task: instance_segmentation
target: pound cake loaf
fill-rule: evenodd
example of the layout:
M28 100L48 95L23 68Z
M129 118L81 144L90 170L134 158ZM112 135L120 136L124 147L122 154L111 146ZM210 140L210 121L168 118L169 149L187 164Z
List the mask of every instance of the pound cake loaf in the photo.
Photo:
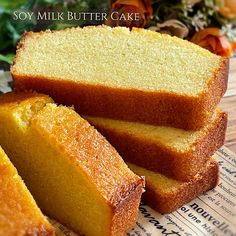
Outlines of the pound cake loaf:
M34 93L8 94L0 96L0 142L23 178L39 206L46 214L64 224L75 231L87 236L122 236L135 224L144 183L143 179L134 174L127 166L119 155L106 139L101 135L72 109L62 106L57 106L48 96Z
M0 146L0 236L54 236L55 234L53 227L49 223L40 210L37 206L35 201L28 190L20 176L18 175L17 171L4 152Z
M189 181L200 171L204 169L209 156L213 155L214 152L223 145L224 141L227 124L227 114L218 109L216 109L208 124L198 131L188 131L171 127L161 126L155 126L132 122L128 122L104 118L85 116L88 121L99 130L116 149L123 158L124 160L153 171L156 171L175 179L183 181Z
M146 186L146 190L143 196L142 200L154 209L161 213L169 213L174 211L183 205L189 202L198 196L207 191L213 188L217 185L219 178L219 166L217 162L212 158L207 163L204 170L200 173L195 176L191 181L187 182L176 181L176 180L167 177L156 172L150 171L146 169L133 164L127 164L136 174L140 175L145 176Z
M210 115L220 100L226 90L228 70L228 60L218 56L190 42L171 36L143 29L134 29L130 32L126 27L113 28L102 26L82 28L73 28L59 31L31 32L26 33L19 43L15 60L11 70L16 90L25 90L30 89L50 95L57 102L67 105L73 105L80 114L132 121L157 125L164 125L193 130L197 130L204 126Z

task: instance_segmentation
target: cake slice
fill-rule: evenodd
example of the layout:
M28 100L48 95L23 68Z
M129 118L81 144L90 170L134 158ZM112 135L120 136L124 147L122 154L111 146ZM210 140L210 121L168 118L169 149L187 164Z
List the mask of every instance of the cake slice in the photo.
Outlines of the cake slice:
M51 236L55 235L54 229L49 223L40 210L37 206L35 201L28 190L20 176L18 175L17 171L4 152L0 146L0 236L11 236L15 235L19 236L23 236L27 235L31 236L38 236L42 235L47 236Z
M67 105L73 105L80 114L98 116L157 125L164 125L196 130L205 125L209 116L215 108L226 90L228 70L228 60L213 54L206 50L188 41L144 29L134 29L130 32L127 28L121 27L113 28L102 26L95 27L74 28L58 31L48 31L36 33L30 32L26 33L19 44L14 64L11 69L16 90L23 90L30 89L50 95L57 102Z
M101 135L72 109L54 104L48 96L34 93L8 94L0 96L0 142L23 178L39 206L47 215L59 221L75 231L88 236L117 236L124 235L135 223L142 191L143 191L143 180L130 170L112 146L107 142L105 138Z
M214 152L223 145L225 137L225 133L227 125L227 114L218 109L216 109L208 124L198 131L188 131L171 127L155 126L132 122L128 122L104 118L84 116L86 119L100 131L117 150L123 158L124 160L145 168L151 170L156 171L178 180L187 181L191 180L198 172L204 169L209 156L213 155Z
M205 169L194 177L191 181L187 182L176 181L176 180L167 177L156 172L150 171L144 168L137 166L133 164L127 164L137 175L145 176L146 186L146 190L143 196L143 201L149 205L154 209L161 213L169 213L174 211L183 205L191 201L196 197L209 190L213 188L217 185L219 177L219 166L217 162L212 158L207 162Z

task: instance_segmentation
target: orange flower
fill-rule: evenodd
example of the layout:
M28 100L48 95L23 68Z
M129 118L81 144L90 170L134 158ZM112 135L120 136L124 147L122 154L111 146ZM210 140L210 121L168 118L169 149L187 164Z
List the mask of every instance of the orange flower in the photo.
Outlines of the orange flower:
M112 9L110 17L108 24L112 26L125 26L130 28L135 27L144 27L148 20L152 14L152 8L150 0L117 0L113 2L111 6Z
M204 48L205 48L214 53L221 56L230 57L233 55L233 50L232 46L225 35L221 33L220 29L216 28L207 28L194 33L196 34L192 37L191 42L192 42Z
M222 15L228 18L236 18L236 0L217 0L216 2L218 6L218 10L220 13Z
M232 42L231 44L233 52L235 52L236 50L236 42Z

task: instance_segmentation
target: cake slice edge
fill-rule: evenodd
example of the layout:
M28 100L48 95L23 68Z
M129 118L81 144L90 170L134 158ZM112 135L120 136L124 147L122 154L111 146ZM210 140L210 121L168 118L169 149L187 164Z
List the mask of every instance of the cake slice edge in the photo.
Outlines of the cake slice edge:
M135 121L157 125L166 125L189 130L197 130L205 125L211 113L219 102L227 88L228 72L229 63L228 59L222 57L220 67L214 69L214 76L209 80L205 90L200 93L196 97L161 91L153 92L144 91L131 88L129 89L113 88L100 85L95 85L83 83L77 83L73 81L66 81L55 78L31 74L23 74L18 72L15 66L18 60L17 58L20 51L24 51L25 41L35 33L27 32L23 37L18 45L17 53L11 71L15 84L15 90L25 90L32 89L38 92L49 94L56 102L69 106L73 105L80 114L94 116L99 116L130 121ZM141 33L146 31L138 28L133 30ZM151 35L156 35L152 32L147 33ZM94 101L94 95L96 95L96 101ZM39 35L45 33L40 31Z
M208 124L199 131L192 131L187 135L198 133L198 134L193 143L185 150L179 150L175 147L161 142L158 138L152 139L147 136L150 134L140 135L137 131L129 129L129 125L140 130L148 127L149 132L157 126L148 125L99 117L84 116L91 124L97 128L118 151L125 161L132 163L150 170L159 172L172 178L182 181L190 181L195 175L195 174L204 169L209 157L219 148L224 144L225 136L227 125L227 114L219 109L214 112L215 117L210 120ZM167 127L165 132L171 136L171 131L177 132L179 131L181 136L182 130ZM187 133L189 132L183 131L183 132Z
M187 182L182 182L171 179L158 173L153 172L137 166L133 164L128 163L128 165L133 171L139 175L145 176L146 186L146 191L143 195L144 202L151 206L155 210L161 213L170 213L174 211L183 205L186 204L198 196L211 189L217 186L219 179L219 164L212 157L208 162L204 171L196 175L191 181ZM162 191L162 184L164 185L166 181L169 181L171 187L167 187L166 191ZM159 182L157 181L162 180Z
M4 151L0 145L0 170L1 178L0 193L1 197L0 202L0 209L1 207L0 216L1 220L0 223L1 231L1 235L12 235L18 233L18 234L33 235L37 235L54 236L55 234L54 228L51 225L38 207L36 203L21 177L19 175L17 171ZM18 212L14 212L13 208L17 211ZM14 183L10 183L13 181L14 179ZM16 196L13 194L17 194Z

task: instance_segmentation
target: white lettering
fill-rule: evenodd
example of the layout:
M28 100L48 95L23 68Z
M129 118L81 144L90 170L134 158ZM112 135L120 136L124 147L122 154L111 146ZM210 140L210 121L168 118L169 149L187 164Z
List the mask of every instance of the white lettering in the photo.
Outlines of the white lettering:
M42 12L38 12L38 14L37 19L40 20L46 20L47 18L46 12L40 13Z
M119 13L116 11L115 11L111 13L111 19L114 20L119 20Z
M18 20L18 18L17 11L14 11L13 14L14 15L13 20Z
M14 11L13 14L14 15L13 20L19 20L17 19L22 20L24 21L25 20L31 20L33 15L33 12L22 12Z

